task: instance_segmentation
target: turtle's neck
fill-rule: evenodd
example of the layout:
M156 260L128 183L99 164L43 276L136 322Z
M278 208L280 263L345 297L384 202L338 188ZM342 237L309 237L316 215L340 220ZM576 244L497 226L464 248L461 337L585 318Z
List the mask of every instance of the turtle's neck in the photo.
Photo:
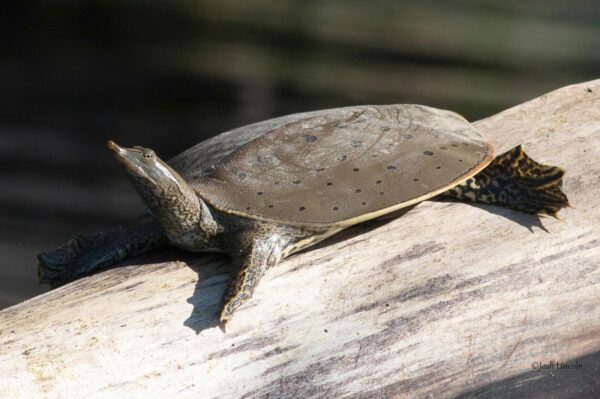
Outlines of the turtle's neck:
M162 190L153 189L149 190L140 187L134 183L140 195L152 213L165 230L171 244L186 250L194 251L205 248L218 231L218 226L214 219L210 210L206 203L197 197L193 190L183 180L178 186L169 185Z
M172 169L168 168L171 175L167 178L150 181L129 172L128 176L133 185L147 207L164 229L171 244L186 250L194 251L206 248L210 241L218 233L218 227L209 208L204 201L200 199L183 178Z
M188 184L176 171L163 161L150 149L140 147L124 148L109 140L107 145L126 172L128 177L145 204L156 219L164 229L170 243L181 248L192 251L206 248L219 229L213 217L209 208L196 194Z

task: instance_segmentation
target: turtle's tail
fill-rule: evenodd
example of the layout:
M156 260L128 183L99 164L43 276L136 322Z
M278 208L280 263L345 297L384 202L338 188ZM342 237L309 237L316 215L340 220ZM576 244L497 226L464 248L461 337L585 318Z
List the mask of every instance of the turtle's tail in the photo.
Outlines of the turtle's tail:
M75 236L64 245L56 249L38 254L38 282L50 284L54 288L107 267L125 258L136 255L166 244L167 240L164 231L150 215L138 218L127 226L122 226L110 232L104 232Z
M555 217L560 209L570 206L568 199L562 189L562 179L566 170L560 167L540 164L528 156L524 151L521 144L494 159L485 169L463 183L447 191L443 195L466 200L495 204L534 214L547 214Z

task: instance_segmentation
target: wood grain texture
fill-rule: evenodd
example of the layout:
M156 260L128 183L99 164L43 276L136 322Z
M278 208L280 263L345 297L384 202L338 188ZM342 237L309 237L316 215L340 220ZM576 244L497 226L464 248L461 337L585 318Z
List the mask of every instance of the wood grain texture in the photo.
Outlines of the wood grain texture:
M566 167L565 189L574 208L560 212L564 221L538 218L493 206L430 201L419 204L400 218L373 222L346 230L317 248L294 256L267 273L252 301L239 310L225 335L215 326L226 279L225 258L166 250L131 260L122 266L78 281L0 312L0 397L146 397L160 392L163 397L241 398L260 397L411 397L494 396L499 383L563 379L567 372L550 370L532 373L532 362L566 361L580 356L584 373L596 363L584 356L600 351L600 113L600 80L566 87L476 123L477 127L494 143L499 153L521 142L533 159Z

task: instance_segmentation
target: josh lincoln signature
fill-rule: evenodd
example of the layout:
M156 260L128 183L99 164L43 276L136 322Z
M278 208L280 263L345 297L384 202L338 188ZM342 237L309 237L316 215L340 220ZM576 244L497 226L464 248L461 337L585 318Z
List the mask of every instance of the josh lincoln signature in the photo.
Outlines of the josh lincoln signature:
M532 369L540 371L543 370L564 370L583 369L583 364L578 361L563 362L551 360L552 361L546 362L533 361L531 365Z

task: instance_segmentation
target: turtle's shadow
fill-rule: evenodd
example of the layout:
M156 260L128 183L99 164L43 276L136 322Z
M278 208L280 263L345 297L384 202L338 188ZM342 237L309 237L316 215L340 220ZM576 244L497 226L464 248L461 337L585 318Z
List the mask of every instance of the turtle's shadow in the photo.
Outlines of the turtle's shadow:
M208 254L204 254L199 256L196 254L195 258L184 261L198 276L192 295L186 301L193 306L190 316L184 321L183 325L192 329L198 334L203 330L215 327L219 327L220 322L219 317L223 299L229 278L229 259L226 255Z
M436 198L432 201L444 203L462 203L481 209L485 211L508 219L526 228L532 233L535 226L548 234L549 232L542 223L542 218L538 215L530 214L504 207L496 205L461 201L450 198Z
M187 252L180 250L174 250L172 261L180 261L185 263L199 275L192 296L186 301L193 306L192 312L183 324L193 330L198 334L203 330L219 326L219 316L229 277L229 259L226 255L212 254L201 254ZM413 205L382 217L347 228L316 245L299 252L303 253L327 247L345 240L362 235L383 226L408 212L417 205ZM472 203L467 204L504 217L532 231L535 226L548 233L538 216L524 213L492 205ZM441 202L458 202L450 199L435 200Z
M219 327L219 316L222 304L222 299L225 293L229 277L229 260L226 255L208 254L199 255L179 250L172 260L185 263L199 275L192 295L186 301L193 306L192 314L182 323L193 330L198 334L207 328ZM413 208L409 207L398 212L348 228L328 238L319 244L302 251L300 253L307 252L332 245L350 238L362 235L386 224Z
M227 256L215 253L195 253L169 246L164 248L152 251L108 268L118 270L113 272L117 277L122 274L124 279L127 275L143 273L142 265L162 263L161 267L170 267L170 264L181 262L186 265L198 275L192 295L186 301L193 306L190 316L184 321L183 325L192 329L198 334L202 331L219 325L219 314L228 279L228 268L229 260ZM189 287L189 283L185 282L181 286ZM122 268L125 266L132 266L135 268Z

